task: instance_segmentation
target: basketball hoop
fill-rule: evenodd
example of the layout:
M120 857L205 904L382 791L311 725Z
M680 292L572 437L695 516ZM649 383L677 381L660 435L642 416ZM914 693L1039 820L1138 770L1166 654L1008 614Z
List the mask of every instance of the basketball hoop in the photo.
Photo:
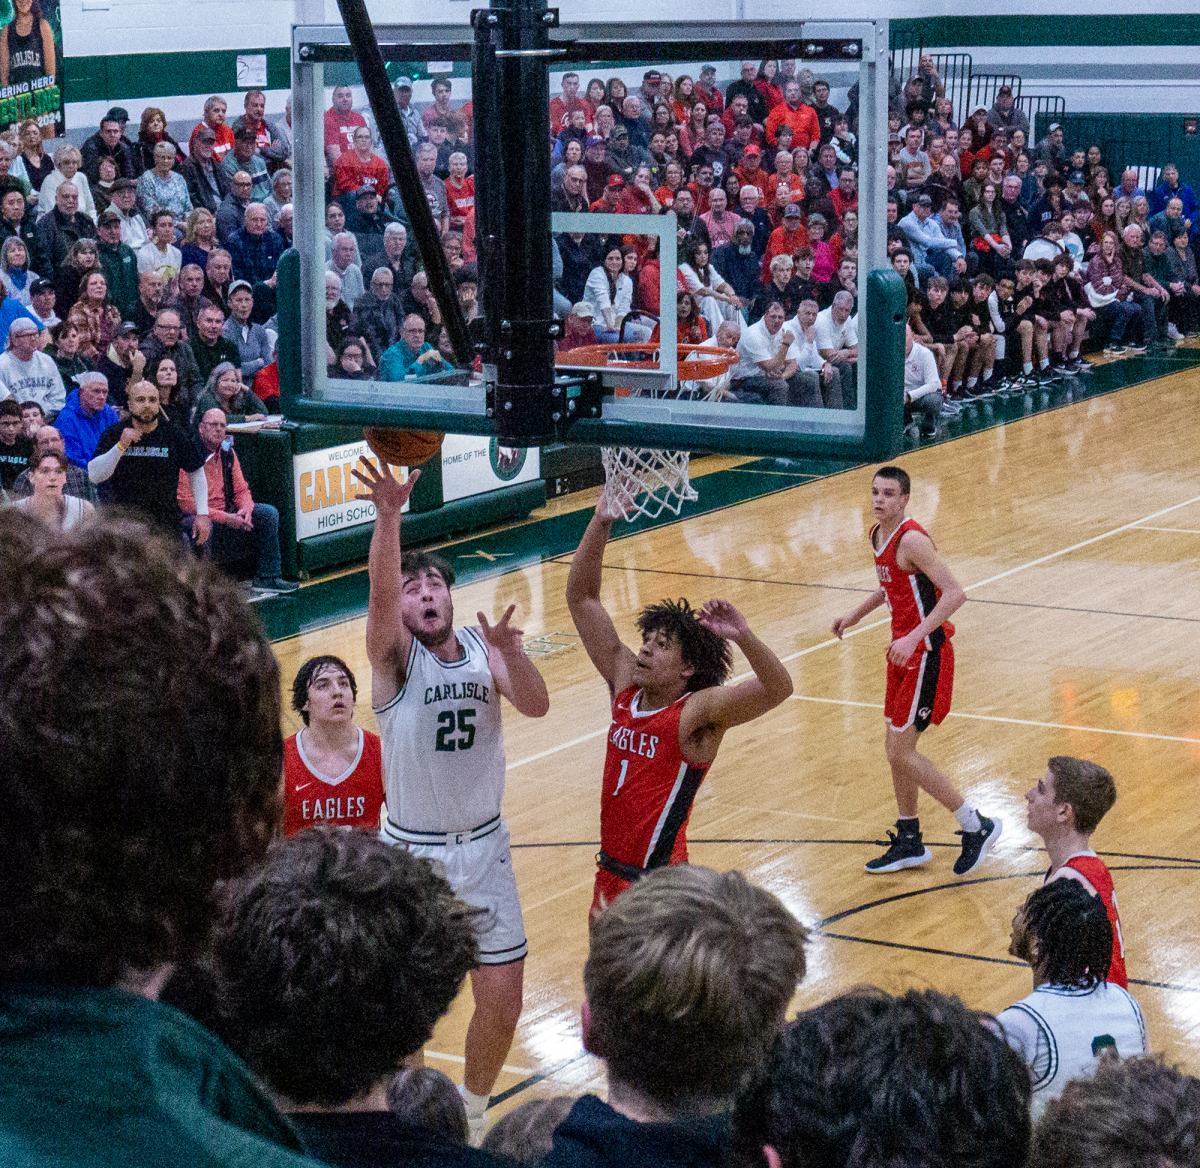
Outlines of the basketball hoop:
M679 516L684 502L698 499L698 494L689 482L689 451L626 447L606 447L601 450L606 479L602 498L609 508L629 521L642 516L655 519L666 511ZM667 391L672 397L694 396L703 388L702 400L718 397L729 370L740 358L735 350L709 346L678 344L677 349L677 375L675 387ZM659 368L661 351L652 343L589 344L557 354L557 364L602 367L610 370ZM617 396L647 396L640 387L613 390ZM686 371L686 382L678 379ZM648 396L660 396L653 389Z

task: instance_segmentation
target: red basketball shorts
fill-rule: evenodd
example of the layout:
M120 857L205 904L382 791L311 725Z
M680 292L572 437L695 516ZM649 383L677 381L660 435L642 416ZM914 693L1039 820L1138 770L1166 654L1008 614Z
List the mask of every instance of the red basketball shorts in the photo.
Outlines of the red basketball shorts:
M940 724L951 709L954 667L954 655L951 641L947 637L939 647L914 654L903 667L887 662L887 682L885 704L885 718L894 730L904 730L914 725L919 733L932 724Z

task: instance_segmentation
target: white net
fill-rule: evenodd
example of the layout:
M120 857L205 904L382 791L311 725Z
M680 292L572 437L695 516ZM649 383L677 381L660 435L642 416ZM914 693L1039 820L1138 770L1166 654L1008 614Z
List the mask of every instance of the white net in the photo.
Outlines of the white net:
M666 510L678 516L684 502L697 499L698 495L688 479L689 452L623 447L606 447L601 450L606 479L603 498L612 510L618 511L627 522L641 516L656 518Z

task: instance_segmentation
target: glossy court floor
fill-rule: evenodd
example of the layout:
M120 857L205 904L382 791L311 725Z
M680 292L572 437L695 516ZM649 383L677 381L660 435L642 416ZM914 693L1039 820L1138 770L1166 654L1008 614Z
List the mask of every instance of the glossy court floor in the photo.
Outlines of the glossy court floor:
M813 931L806 975L792 1006L800 1010L859 983L950 990L978 1009L998 1011L1031 991L1030 971L1006 954L1011 916L1047 866L1025 824L1024 795L1056 753L1088 757L1112 770L1120 794L1092 841L1114 870L1133 990L1145 1010L1153 1048L1194 1071L1200 1068L1200 814L1200 451L1200 371L1186 371L908 454L899 460L914 478L910 514L927 526L969 598L955 618L957 669L953 714L922 743L979 809L1004 821L1004 834L992 859L964 881L950 871L957 849L954 818L923 796L920 815L935 861L919 869L872 878L862 870L896 815L883 749L882 696L887 627L875 614L839 645L828 626L875 586L867 539L869 467L826 476L776 473L765 460L704 459L700 501L727 482L765 482L771 493L613 541L606 553L603 599L630 645L639 607L665 596L728 597L791 668L796 694L776 712L730 733L696 801L689 832L693 862L739 870L778 895ZM524 1016L495 1094L494 1115L534 1095L604 1089L602 1066L582 1050L578 1016L598 827L598 794L609 715L606 689L580 647L563 598L571 552L595 492L554 503L522 525L456 545L458 624L512 604L551 689L551 713L535 722L504 709L509 774L505 802L530 946ZM353 664L363 699L370 693L362 617L303 622L306 631L277 640L287 702L294 670L310 653L336 652ZM471 1007L467 989L428 1044L429 1063L460 1079L462 1044ZM332 594L362 596L361 574L318 585ZM367 700L361 700L358 720L375 729Z

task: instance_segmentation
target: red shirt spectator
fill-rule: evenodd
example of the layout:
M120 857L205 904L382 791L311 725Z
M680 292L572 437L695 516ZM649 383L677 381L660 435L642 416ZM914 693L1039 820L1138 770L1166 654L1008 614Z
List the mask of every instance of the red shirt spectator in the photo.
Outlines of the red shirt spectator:
M775 174L771 175L766 181L765 195L768 205L774 205L778 186L783 182L792 190L793 202L804 197L804 183L800 177L793 173L786 176Z
M445 180L445 186L451 219L465 219L467 213L475 207L475 189L474 176L468 175L463 177L461 183L455 184L453 174Z
M762 277L765 284L770 278L770 262L777 255L793 255L798 248L809 245L808 237L799 208L793 203L788 209L789 213L795 207L795 214L785 213L783 223L772 231L764 254L762 266Z
M856 188L848 197L839 185L830 192L828 197L836 212L839 223L847 210L858 210L858 192Z
M695 202L695 211L696 215L701 215L705 213L709 210L709 191L713 188L709 187L702 187L698 183L693 181L686 186L692 192Z
M819 122L816 112L810 107L799 103L799 84L789 83L788 90L789 96L794 93L796 104L785 103L778 106L770 112L764 127L768 142L772 144L776 144L776 131L779 125L784 124L789 125L793 131L792 147L805 146L811 150L820 142L821 136Z
M353 148L341 154L333 166L333 195L335 199L345 193L360 190L364 185L374 190L382 197L386 192L390 183L389 169L386 163L372 152L370 130L364 125L353 128Z
M208 127L213 130L216 136L213 151L213 159L218 162L222 161L226 153L232 149L234 142L234 137L232 129L223 123ZM194 127L189 140L189 153L192 153L196 133L209 123L203 121Z
M723 94L715 87L715 69L709 74L702 70L699 80L695 83L693 92L696 99L704 104L708 113L723 114L725 103Z
M741 163L734 170L742 186L751 185L765 193L771 177L761 165L761 151L757 146L751 145L743 152Z
M585 122L590 126L594 116L594 110L588 101L578 96L580 81L578 74L568 73L563 76L561 95L551 98L549 107L551 135L556 136L570 125L570 114L580 108L585 112Z
M336 150L338 156L347 152L352 152L354 130L359 127L366 127L367 123L362 115L351 109L343 111L333 108L324 113L324 143L327 153Z

